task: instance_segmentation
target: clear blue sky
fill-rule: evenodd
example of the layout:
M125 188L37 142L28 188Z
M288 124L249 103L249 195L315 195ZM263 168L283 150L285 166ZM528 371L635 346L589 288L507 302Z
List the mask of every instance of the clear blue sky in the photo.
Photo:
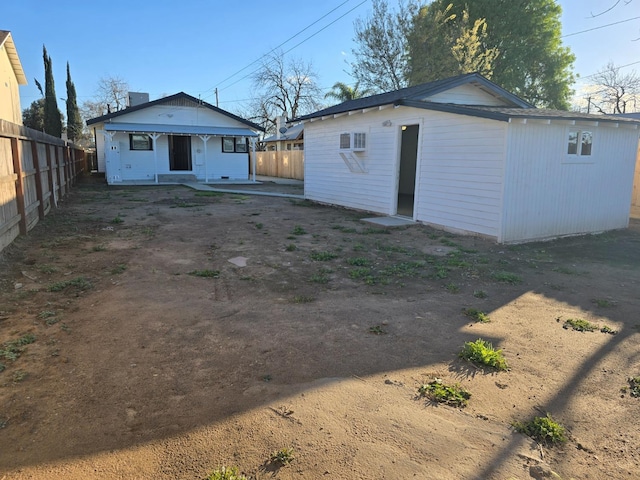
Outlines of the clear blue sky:
M319 85L327 91L335 81L354 83L346 72L353 47L353 21L371 12L371 0L328 0L324 2L269 2L254 0L235 1L177 0L134 1L112 0L100 3L68 0L21 0L4 2L0 9L0 29L11 30L29 85L20 88L23 109L40 96L33 79L43 80L42 44L52 58L57 96L65 98L66 62L70 62L72 78L76 86L79 104L93 96L100 77L118 76L128 81L132 91L149 92L152 99L182 91L215 104L213 89L218 86L221 109L237 110L237 105L252 96L251 80L244 77L254 69L255 65L230 79L226 79L303 29L309 28L282 46L281 50L293 49L287 54L310 61L319 75ZM640 0L622 0L612 11L596 16L614 4L617 0L561 0L564 43L576 54L575 71L583 77L588 77L612 61L617 65L635 64L623 69L640 71L640 39L640 18L628 20L640 16ZM578 34L572 34L616 22L622 23ZM575 85L577 89L587 78Z

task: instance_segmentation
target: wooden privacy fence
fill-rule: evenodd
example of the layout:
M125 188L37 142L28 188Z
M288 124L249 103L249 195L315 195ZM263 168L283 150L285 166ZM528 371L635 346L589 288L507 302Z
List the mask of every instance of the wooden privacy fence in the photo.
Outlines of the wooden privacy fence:
M292 150L290 151L277 151L255 152L256 158L256 175L260 175L284 178L288 178L304 180L304 150ZM253 160L250 164L252 169Z
M0 252L20 234L25 234L35 226L68 192L78 175L85 171L85 161L84 150L66 141L23 126L11 123L0 119Z

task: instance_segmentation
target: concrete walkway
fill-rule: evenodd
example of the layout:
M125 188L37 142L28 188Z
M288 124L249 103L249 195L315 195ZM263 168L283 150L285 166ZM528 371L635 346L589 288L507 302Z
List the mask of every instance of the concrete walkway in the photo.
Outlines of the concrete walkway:
M198 191L206 191L247 195L268 196L273 197L290 198L304 200L304 195L254 190L245 190L240 187L236 189L224 188L217 188L211 185L259 185L266 182L289 186L304 186L304 181L300 180L261 176L256 176L256 181L236 181L224 180L212 182L211 181L207 184L195 182L186 182L180 184Z

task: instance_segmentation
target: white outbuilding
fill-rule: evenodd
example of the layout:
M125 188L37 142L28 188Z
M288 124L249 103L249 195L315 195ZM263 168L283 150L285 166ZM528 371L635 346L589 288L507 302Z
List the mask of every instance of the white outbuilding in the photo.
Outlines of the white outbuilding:
M147 94L131 92L129 96L129 108L88 120L87 124L94 132L99 173L104 172L108 183L157 183L163 181L190 181L205 182L223 179L248 180L250 152L255 145L255 140L262 128L251 122L182 92L150 102Z
M638 120L536 108L476 73L473 73L345 102L296 119L304 122L305 148L305 197L310 200L390 215L398 215L454 232L487 235L500 243L514 243L624 228L628 226L640 125Z

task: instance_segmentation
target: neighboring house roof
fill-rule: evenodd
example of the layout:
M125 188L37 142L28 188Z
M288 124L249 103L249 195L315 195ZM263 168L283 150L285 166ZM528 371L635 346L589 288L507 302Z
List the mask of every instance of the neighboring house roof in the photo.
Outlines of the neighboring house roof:
M294 120L301 121L315 118L328 117L348 112L380 107L385 105L404 106L486 118L502 121L508 121L515 118L557 119L583 121L638 123L638 121L631 118L624 118L620 116L587 114L557 110L536 108L532 105L507 91L477 73L471 73L401 89L394 91L348 101L298 118ZM505 107L443 103L429 101L429 97L465 84L472 84L505 101Z
M279 139L277 134L264 138L263 142L289 141L294 140L301 140L304 130L304 123L300 123L287 128L286 133L280 134Z
M473 84L495 96L501 98L507 105L524 108L533 108L535 107L477 73L470 73L401 89L389 92L352 100L300 117L294 120L304 120L375 107L392 104L396 105L403 101L417 101L426 102L428 97L432 96L444 91L466 84Z
M219 113L227 116L246 125L250 128L254 130L264 131L264 129L258 125L224 110L198 99L183 92L141 104L91 119L87 120L87 125L106 122L114 118L157 105L167 104L177 100L186 100Z
M19 85L25 85L28 83L24 72L15 46L10 31L0 30L0 47L4 46L13 70Z
M116 131L134 133L148 133L181 134L204 135L227 136L238 136L255 137L259 135L249 128L224 127L208 126L176 125L156 124L126 123L106 123L104 127L105 131Z
M632 113L616 114L614 114L615 117L619 116L636 119L640 119L640 112L636 112Z

